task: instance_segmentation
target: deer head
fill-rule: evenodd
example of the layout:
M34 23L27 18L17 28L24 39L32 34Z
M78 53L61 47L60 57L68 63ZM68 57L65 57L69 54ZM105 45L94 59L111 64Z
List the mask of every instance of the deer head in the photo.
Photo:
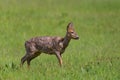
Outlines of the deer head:
M78 40L79 38L79 37L75 31L73 25L73 23L69 23L67 27L67 36L72 39Z

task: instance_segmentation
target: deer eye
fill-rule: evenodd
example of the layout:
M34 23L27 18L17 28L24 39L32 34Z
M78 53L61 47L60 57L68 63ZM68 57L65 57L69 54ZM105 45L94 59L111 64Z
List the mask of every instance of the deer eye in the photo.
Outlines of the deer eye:
M73 33L75 32L70 32Z

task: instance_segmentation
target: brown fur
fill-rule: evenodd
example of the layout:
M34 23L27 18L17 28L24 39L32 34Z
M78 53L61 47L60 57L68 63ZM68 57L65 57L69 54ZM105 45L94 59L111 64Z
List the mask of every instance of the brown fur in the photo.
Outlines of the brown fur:
M21 62L21 66L23 65L26 60L27 62L28 68L30 65L30 61L34 58L41 54L41 53L52 54L56 55L57 59L58 58L60 66L62 65L62 61L61 54L64 53L65 50L69 43L71 39L79 39L79 38L75 31L73 27L73 24L71 23L69 23L67 27L67 31L65 36L64 38L58 37L52 37L48 36L38 37L33 38L25 42L26 53L24 57L22 57Z

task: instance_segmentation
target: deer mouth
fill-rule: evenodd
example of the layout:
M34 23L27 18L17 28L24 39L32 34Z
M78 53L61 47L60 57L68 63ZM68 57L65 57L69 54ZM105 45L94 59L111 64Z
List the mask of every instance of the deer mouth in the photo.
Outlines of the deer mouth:
M73 39L78 40L79 40L79 37L76 37Z

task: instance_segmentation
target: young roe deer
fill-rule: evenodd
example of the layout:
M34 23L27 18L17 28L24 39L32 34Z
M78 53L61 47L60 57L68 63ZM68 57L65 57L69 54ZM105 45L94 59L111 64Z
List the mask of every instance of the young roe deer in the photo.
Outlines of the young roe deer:
M22 57L21 62L21 66L23 65L25 61L27 61L27 65L29 68L30 64L30 61L42 53L52 54L56 55L56 56L58 59L60 66L62 65L62 56L61 58L62 52L63 54L65 50L69 43L71 39L77 39L75 40L79 39L79 38L76 32L75 31L72 23L69 23L67 27L67 31L66 34L64 38L60 37L48 37L50 36L36 37L31 39L25 42L26 53L24 57Z

